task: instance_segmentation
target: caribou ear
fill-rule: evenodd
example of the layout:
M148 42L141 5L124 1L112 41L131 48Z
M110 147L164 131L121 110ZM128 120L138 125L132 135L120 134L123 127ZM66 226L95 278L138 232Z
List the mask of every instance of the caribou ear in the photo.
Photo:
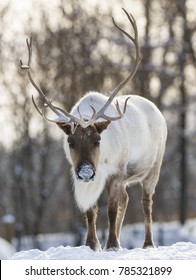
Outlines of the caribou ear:
M104 131L103 130L107 129L108 125L112 122L110 120L106 120L108 121L98 122L94 123L95 128L96 128L98 133L100 134Z
M71 125L66 123L59 122L57 123L58 127L59 127L68 135L70 135L72 133L71 129Z

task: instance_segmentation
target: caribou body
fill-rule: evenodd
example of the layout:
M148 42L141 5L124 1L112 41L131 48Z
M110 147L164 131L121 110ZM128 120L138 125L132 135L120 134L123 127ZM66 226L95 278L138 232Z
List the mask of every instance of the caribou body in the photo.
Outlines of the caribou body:
M100 246L96 235L95 228L97 212L97 201L105 187L108 191L108 207L109 229L109 235L106 247L109 249L114 249L119 248L120 242L120 232L128 202L128 196L126 191L126 187L133 183L141 182L143 190L142 202L145 222L146 235L143 247L153 246L151 226L152 197L158 180L163 156L164 152L167 132L166 124L164 118L156 106L151 102L144 98L134 95L128 96L120 96L116 98L118 100L119 106L123 106L126 99L130 97L127 103L126 113L123 118L113 122L100 120L87 128L77 127L75 133L72 135L69 124L64 126L60 125L66 134L66 140L64 146L67 157L71 164L74 183L74 190L76 202L81 210L86 213L88 226L87 243L93 250L98 250ZM71 114L79 118L77 107L79 106L81 114L88 120L92 114L91 106L98 112L107 101L107 97L97 92L90 92L79 101L72 110ZM109 116L115 116L116 112L115 104L111 103L106 112Z
M70 113L63 109L53 105L33 79L31 73L32 39L27 44L29 56L27 65L24 65L21 60L21 68L26 70L30 81L38 92L42 105L40 110L33 99L33 103L38 111L44 118L57 124L65 133L65 142L64 146L66 155L71 165L74 184L74 192L76 201L80 209L86 213L87 229L87 236L86 243L92 250L100 250L100 245L96 234L97 202L104 189L108 190L108 207L109 233L106 245L106 249L115 250L120 247L120 234L122 225L128 202L128 196L126 191L126 187L136 182L140 182L142 186L142 203L144 216L145 230L145 237L143 248L150 246L153 247L152 228L152 199L159 176L164 152L167 133L166 123L163 116L155 105L148 100L137 95L117 96L117 94L128 81L132 79L136 72L141 60L141 55L139 47L137 26L134 17L130 15L123 9L134 30L134 36L132 36L122 29L113 21L115 26L134 43L136 50L136 59L132 70L124 80L111 92L109 97L97 92L89 92L74 106ZM46 115L47 108L51 110L57 115L56 119L49 119Z

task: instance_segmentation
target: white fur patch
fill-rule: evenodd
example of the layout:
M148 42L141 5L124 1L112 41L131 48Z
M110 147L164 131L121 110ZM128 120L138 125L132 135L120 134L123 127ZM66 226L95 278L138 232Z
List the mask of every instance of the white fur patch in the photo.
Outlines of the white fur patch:
M90 208L94 206L99 198L104 188L107 179L109 175L110 174L114 174L118 171L110 164L100 163L100 164L97 169L94 181L87 183L80 182L76 179L75 172L73 173L74 183L74 194L76 202L81 211L85 212Z
M104 188L105 181L104 178L103 178L97 174L95 181L89 183L85 183L77 181L75 178L74 191L75 199L79 208L82 210L80 211L86 212L87 210L95 205L102 192Z

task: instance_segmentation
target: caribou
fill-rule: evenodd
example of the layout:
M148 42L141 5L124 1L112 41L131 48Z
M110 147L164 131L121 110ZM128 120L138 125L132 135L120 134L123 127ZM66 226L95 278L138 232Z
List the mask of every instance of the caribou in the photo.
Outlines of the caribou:
M66 156L71 165L71 169L73 180L75 199L79 208L84 212L86 217L87 231L86 244L93 250L98 251L102 249L96 233L96 223L98 212L97 201L105 188L108 192L108 206L107 210L109 231L107 241L105 247L106 250L118 250L120 247L120 238L121 230L129 199L126 188L135 183L140 183L142 187L142 207L144 216L145 234L143 248L154 247L152 231L152 199L159 177L164 153L167 134L167 129L165 119L154 103L138 95L123 95L117 96L120 90L133 78L136 73L142 57L139 46L138 33L137 25L134 17L124 9L123 10L132 27L134 35L131 35L117 25L114 19L112 18L114 24L125 36L131 40L135 47L136 58L133 66L130 72L113 91L110 91L109 96L93 91L89 92L85 95L75 104L70 112L53 105L51 100L49 100L41 89L35 82L31 73L32 39L26 40L28 51L28 62L26 65L21 62L21 68L27 71L29 80L37 91L42 102L42 107L38 106L32 96L33 103L40 114L47 120L57 124L64 133L65 137L64 148ZM56 115L55 119L48 118L47 109L49 109Z

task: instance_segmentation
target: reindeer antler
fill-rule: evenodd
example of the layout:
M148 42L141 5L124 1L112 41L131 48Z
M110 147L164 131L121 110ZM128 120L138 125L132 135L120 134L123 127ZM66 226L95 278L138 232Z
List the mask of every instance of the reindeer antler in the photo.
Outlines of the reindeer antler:
M110 96L109 98L103 107L99 110L91 121L91 122L95 122L97 119L101 118L113 121L113 120L117 120L123 117L126 110L126 108L129 97L125 100L123 112L123 114L120 110L118 102L116 104L116 108L119 114L119 116L113 118L111 117L106 116L104 112L105 112L108 107L114 99L118 93L125 85L128 81L132 80L132 79L137 71L139 65L141 61L142 57L139 46L138 37L138 31L136 22L132 14L129 15L127 11L123 8L122 8L130 22L133 28L134 32L134 37L129 34L117 25L114 19L115 18L112 18L114 25L124 34L134 43L136 50L136 58L133 69L132 70L124 80L120 82L116 88L111 92L110 91Z
M40 114L46 119L49 121L57 123L61 122L72 123L80 124L81 126L86 127L90 125L89 121L85 121L82 119L77 118L70 114L65 110L56 106L52 106L52 101L48 99L41 89L36 83L33 79L31 73L31 67L32 49L32 37L30 38L30 42L27 38L26 40L28 51L28 62L27 64L23 64L22 60L20 60L21 69L26 70L28 73L28 77L31 83L37 91L39 95L43 102L43 104L42 113L36 104L34 99L32 95L32 100L35 107L39 114ZM46 117L45 112L47 108L49 108L59 117L53 120ZM94 115L94 111L92 116L93 117Z
M78 125L78 124L85 128L94 123L101 118L107 120L114 121L119 119L123 117L126 111L127 104L129 97L125 101L123 110L121 112L118 100L115 105L119 116L113 117L107 116L105 113L106 110L112 102L120 90L124 87L127 82L133 78L137 70L139 65L142 58L140 51L138 39L138 32L136 22L133 15L129 14L126 10L122 8L124 12L129 20L133 28L134 32L134 36L132 36L125 31L117 25L113 18L112 19L115 26L134 43L136 50L136 59L132 70L124 80L120 82L120 83L111 93L110 91L110 96L107 101L101 109L97 113L95 108L91 106L92 110L92 117L88 121L84 120L78 107L78 111L80 118L78 118L72 115L65 110L53 105L51 100L49 100L40 88L35 82L32 77L31 72L32 45L32 36L29 42L27 38L26 40L28 51L28 62L25 66L20 59L21 69L28 71L28 77L31 83L37 91L43 103L42 112L38 107L35 102L32 95L32 100L34 105L36 109L43 117L49 121L57 123L70 123ZM52 120L46 117L46 108L50 108L58 117ZM72 128L75 126L73 124Z

